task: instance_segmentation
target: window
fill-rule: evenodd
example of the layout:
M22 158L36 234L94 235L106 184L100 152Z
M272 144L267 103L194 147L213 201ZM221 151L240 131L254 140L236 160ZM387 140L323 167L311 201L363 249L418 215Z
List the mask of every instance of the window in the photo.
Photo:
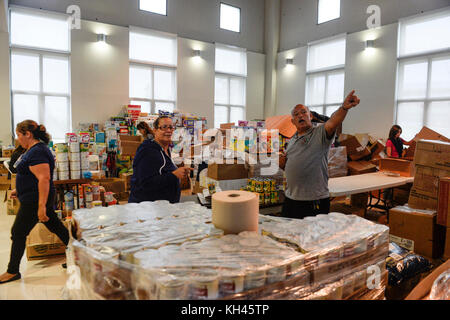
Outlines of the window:
M332 20L336 19L340 17L340 0L318 0L318 24L319 24Z
M450 126L448 121L450 114L450 10L442 11L424 16L414 17L400 21L399 45L398 58L396 117L395 122L402 127L402 137L406 140L412 139L424 125L446 136L450 136Z
M18 123L24 120L30 119L45 125L54 142L64 142L66 133L71 131L70 58L70 42L69 21L68 16L14 7L10 10L11 81L13 128L15 136L15 128Z
M176 36L164 34L136 28L130 28L130 55L129 84L130 104L137 105L141 105L141 111L147 113L157 113L160 111L166 111L173 112L176 106L176 79L177 47Z
M240 8L229 5L222 3L220 5L220 28L223 29L236 32L240 32Z
M214 127L219 128L220 124L234 122L237 126L238 120L245 120L246 90L247 59L245 50L238 48L216 45L216 61L215 68L216 72L215 81L215 99L214 122Z
M139 9L142 10L162 15L167 15L166 6L167 8L167 0L139 0Z
M306 104L311 110L323 115L329 116L341 106L344 97L345 63L345 45L346 43L345 36L338 36L340 37L308 45L308 56L306 86ZM332 55L328 54L333 51Z

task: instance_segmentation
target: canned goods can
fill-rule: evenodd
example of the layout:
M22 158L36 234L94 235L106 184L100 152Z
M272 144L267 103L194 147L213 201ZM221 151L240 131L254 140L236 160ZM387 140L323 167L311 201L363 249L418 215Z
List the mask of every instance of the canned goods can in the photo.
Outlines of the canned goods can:
M210 194L216 193L215 192L215 190L216 188L214 183L208 183L208 189Z
M245 290L249 290L255 288L264 286L266 279L266 274L264 270L262 270L258 271L250 272L245 275L244 282L244 288Z
M71 170L70 173L71 179L80 179L81 175L80 171L78 170Z
M159 299L162 300L178 300L182 299L183 300L187 298L186 295L186 285L183 281L176 279L167 279L159 282L158 289L157 288Z
M102 201L93 201L92 203L93 207L101 207L102 205Z
M88 192L92 192L92 186L89 184L84 184L82 185L85 193Z
M269 179L265 179L264 182L264 192L270 192L271 188L271 184Z
M244 275L242 274L224 274L219 281L219 292L222 297L223 297L241 292L244 290Z
M69 162L67 161L58 161L57 164L57 170L60 171L69 171Z
M252 188L252 179L250 178L248 179L247 180L247 187L250 191Z
M66 152L62 152L60 153L56 153L56 161L59 162L67 162L69 161L68 157L68 153Z
M255 180L255 191L259 193L262 193L263 191L263 183L262 181L258 179L259 180Z
M78 172L81 168L81 164L80 161L70 161L70 169L71 171L75 171L78 170Z
M105 192L105 202L109 203L113 201L114 201L113 193L111 192Z
M93 208L93 201L86 201L86 208L89 209Z
M283 281L286 279L287 269L286 270L286 265L280 265L270 268L267 272L267 281L269 284L271 283Z
M194 278L191 284L191 299L217 299L219 295L219 281L216 275L207 275L203 276L198 276Z
M276 188L276 181L273 179L270 180L271 187L271 191L277 191Z
M269 192L265 192L264 195L264 204L266 205L271 203L271 193Z
M88 202L92 202L93 200L93 193L91 192L85 192L85 199L86 203Z
M264 205L264 194L262 193L258 193L259 195L259 203L260 205Z
M69 145L69 150L70 152L79 153L80 151L80 144L77 142L70 142Z
M278 193L276 192L271 192L270 195L271 195L271 199L270 199L272 204L274 204L278 203Z

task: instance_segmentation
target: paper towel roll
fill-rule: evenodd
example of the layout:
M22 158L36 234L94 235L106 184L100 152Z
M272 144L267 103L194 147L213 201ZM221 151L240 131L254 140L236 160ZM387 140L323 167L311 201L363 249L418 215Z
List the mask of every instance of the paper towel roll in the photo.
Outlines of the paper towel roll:
M224 230L224 234L237 234L243 231L258 231L259 200L257 195L255 193L244 191L229 190L213 194L212 199L212 221L215 227Z

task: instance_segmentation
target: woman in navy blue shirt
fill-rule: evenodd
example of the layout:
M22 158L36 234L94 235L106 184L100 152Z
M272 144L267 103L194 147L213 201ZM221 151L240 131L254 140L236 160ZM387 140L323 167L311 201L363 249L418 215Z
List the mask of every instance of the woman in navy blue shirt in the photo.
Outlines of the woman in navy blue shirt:
M167 116L160 116L154 123L154 140L146 139L138 148L133 163L133 175L131 179L131 190L129 199L129 203L139 203L143 201L147 201L166 200L172 203L179 203L181 194L180 180L187 176L192 169L187 167L177 167L172 160L170 150L170 145L172 141L172 135L175 128L171 119Z
M20 261L25 250L26 242L26 238L30 232L38 222L42 222L49 230L57 235L67 247L69 240L69 236L68 231L58 218L54 210L55 190L52 179L55 165L54 158L47 145L50 139L50 137L43 125L39 125L34 121L30 120L26 120L16 125L16 131L17 137L20 144L26 151L16 162L14 166L17 170L16 183L16 190L12 190L12 197L18 197L20 202L20 207L11 230L12 245L10 259L7 272L0 276L0 284L20 279L21 277L19 270Z

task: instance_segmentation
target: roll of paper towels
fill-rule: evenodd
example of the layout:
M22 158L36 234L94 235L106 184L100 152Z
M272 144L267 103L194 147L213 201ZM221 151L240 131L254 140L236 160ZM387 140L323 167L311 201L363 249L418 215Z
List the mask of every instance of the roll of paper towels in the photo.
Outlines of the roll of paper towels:
M237 234L243 231L258 231L259 198L254 192L230 190L229 191L217 192L212 195L212 222L216 228L222 229L225 234Z

